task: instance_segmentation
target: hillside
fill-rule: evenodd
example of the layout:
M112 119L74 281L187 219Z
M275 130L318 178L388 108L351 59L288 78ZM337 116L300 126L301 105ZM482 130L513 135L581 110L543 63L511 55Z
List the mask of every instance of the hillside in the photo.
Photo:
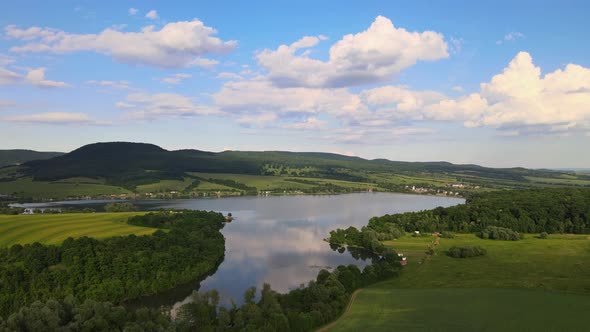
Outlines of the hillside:
M467 193L500 189L533 187L590 186L590 176L567 171L533 170L522 168L491 168L474 165L458 165L446 162L406 162L377 159L373 160L328 153L272 151L226 151L218 153L196 150L183 150L169 151L153 144L120 142L88 144L69 153L44 160L32 160L20 165L0 169L0 194L9 194L22 198L42 199L49 198L103 197L107 195L146 194L157 193L158 197L172 193L187 197L216 195L220 196L250 194L259 192L311 194L369 191L386 191L461 196Z
M38 160L25 163L24 173L38 180L54 180L75 177L102 177L116 182L148 178L172 178L179 177L186 172L201 172L264 175L293 175L342 179L365 178L366 172L389 172L410 174L423 173L462 173L469 176L476 176L485 178L524 181L526 176L542 176L553 175L557 172L529 170L521 168L500 169L483 167L475 165L457 165L445 162L399 162L380 159L372 160L327 153L304 153L276 151L253 152L228 151L216 153L194 150L167 151L155 145L140 143L115 142L91 144L84 146L67 154L48 160Z
M28 161L37 160L41 160L48 159L59 156L65 154L61 152L41 152L29 150L16 149L14 150L0 150L0 167L2 167L21 164Z

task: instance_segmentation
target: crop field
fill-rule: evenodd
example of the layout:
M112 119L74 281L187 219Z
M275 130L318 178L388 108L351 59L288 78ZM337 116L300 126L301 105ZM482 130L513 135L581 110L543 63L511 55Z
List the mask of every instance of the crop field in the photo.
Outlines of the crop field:
M284 177L276 176L249 175L239 174L227 174L205 173L190 173L205 179L209 179L232 180L236 182L244 184L250 187L254 187L260 190L273 190L289 188L298 189L302 189L311 187L310 185L287 181L288 178ZM201 189L200 185L197 189Z
M4 194L23 193L25 197L34 197L61 199L69 197L92 195L90 196L117 194L127 194L131 192L121 187L110 186L108 185L77 182L49 182L33 181L29 178L4 182L0 181L0 194Z
M572 177L551 178L529 177L525 177L529 180L535 183L543 184L547 184L567 186L575 185L576 186L590 186L590 180L579 179L574 176L570 176Z
M427 256L425 252L433 237L406 237L385 243L408 256L408 264L400 277L379 283L361 290L349 311L329 331L377 330L430 331L584 331L587 327L586 313L590 308L590 250L590 237L586 235L550 235L548 239L540 239L528 233L522 241L504 241L482 240L470 234L459 234L453 239L441 239L433 256ZM451 246L479 245L487 249L488 255L465 259L450 258L444 254Z
M45 244L59 244L69 237L75 238L85 236L96 238L103 238L133 234L138 235L144 235L153 233L156 229L129 225L125 223L130 216L139 214L133 211L132 213L97 213L75 214L21 215L0 215L0 247L5 247L17 244L24 244L38 242Z
M186 178L181 181L179 180L160 180L159 182L137 186L136 188L137 192L143 193L152 192L162 192L177 191L181 192L191 185L194 180L190 178Z

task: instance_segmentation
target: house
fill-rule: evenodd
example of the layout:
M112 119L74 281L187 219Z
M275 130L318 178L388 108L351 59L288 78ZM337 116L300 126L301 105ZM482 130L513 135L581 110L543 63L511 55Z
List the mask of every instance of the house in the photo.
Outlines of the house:
M407 265L407 261L408 262L406 257L402 257L402 260L400 262L401 265L403 266Z

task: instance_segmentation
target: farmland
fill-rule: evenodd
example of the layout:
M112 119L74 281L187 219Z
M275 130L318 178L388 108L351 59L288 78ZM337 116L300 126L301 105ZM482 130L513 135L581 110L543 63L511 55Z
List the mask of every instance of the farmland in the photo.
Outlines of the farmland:
M378 330L402 330L407 331L430 330L452 330L456 331L489 330L515 331L530 330L582 330L585 323L581 318L590 307L590 266L584 263L590 260L590 238L586 235L550 235L548 239L540 239L529 233L522 241L498 241L482 240L470 234L461 234L452 239L441 239L433 256L425 255L426 245L432 241L431 237L406 237L385 243L408 256L409 263L400 279L392 279L366 288L359 292L350 310L329 331ZM479 245L487 249L488 255L469 259L454 259L443 254L451 246ZM556 317L540 321L539 317Z
M0 215L0 247L5 247L17 244L26 244L36 242L44 244L59 244L69 237L77 238L84 236L96 238L106 238L114 236L120 236L132 234L139 235L144 235L153 233L154 229L150 228L126 225L127 218L138 213L89 213L86 214L15 215L17 216Z

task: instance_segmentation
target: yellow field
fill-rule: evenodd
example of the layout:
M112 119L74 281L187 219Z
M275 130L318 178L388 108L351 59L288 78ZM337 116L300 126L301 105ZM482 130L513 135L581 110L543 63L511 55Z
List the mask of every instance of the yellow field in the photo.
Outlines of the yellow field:
M17 244L24 244L38 242L45 244L59 244L69 237L75 238L85 236L96 238L104 238L131 234L142 235L154 233L155 229L143 227L134 226L126 224L128 217L139 214L135 211L130 213L98 213L76 214L20 215L13 216L9 215L0 215L0 247L5 247Z

